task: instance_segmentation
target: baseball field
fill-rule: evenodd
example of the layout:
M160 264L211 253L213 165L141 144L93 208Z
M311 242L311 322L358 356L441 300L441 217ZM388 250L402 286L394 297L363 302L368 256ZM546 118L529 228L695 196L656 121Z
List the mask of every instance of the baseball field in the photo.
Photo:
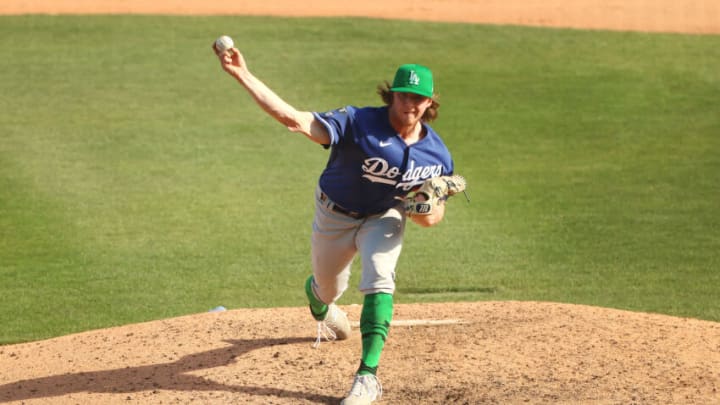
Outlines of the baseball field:
M298 108L321 111L344 105L378 105L375 89L401 63L422 63L434 68L441 105L436 127L453 153L457 172L467 177L470 202L453 196L442 224L426 230L409 224L398 272L395 321L378 372L384 387L382 403L539 404L720 404L720 4L710 0L614 0L365 2L352 5L326 0L308 2L5 0L0 11L0 403L158 403L259 404L337 403L347 391L359 358L360 336L311 348L316 333L301 287L310 270L309 243L314 188L328 152L287 131L262 113L239 86L222 72L209 46L218 35L232 35L255 74ZM338 304L358 323L361 296L352 286Z

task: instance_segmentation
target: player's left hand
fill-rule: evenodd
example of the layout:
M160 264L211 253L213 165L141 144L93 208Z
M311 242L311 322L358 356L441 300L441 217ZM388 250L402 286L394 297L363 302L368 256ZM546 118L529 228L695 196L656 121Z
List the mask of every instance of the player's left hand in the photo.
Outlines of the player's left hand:
M453 175L451 176L441 176L428 179L422 184L418 190L411 193L405 198L404 203L405 212L410 216L417 215L431 215L436 207L452 195L465 191L466 187L466 182L465 178L459 175Z

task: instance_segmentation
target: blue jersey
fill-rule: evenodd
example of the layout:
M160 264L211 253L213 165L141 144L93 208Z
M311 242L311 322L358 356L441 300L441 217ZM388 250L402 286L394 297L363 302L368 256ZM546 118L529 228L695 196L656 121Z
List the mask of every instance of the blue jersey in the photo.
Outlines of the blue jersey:
M331 152L326 166L319 180L320 187L334 202L347 209L368 215L382 212L396 205L398 201L395 197L404 197L407 193L421 184L428 178L452 174L454 169L450 153L438 134L426 123L422 124L425 130L425 136L417 142L408 146L392 127L389 120L388 107L370 107L360 108L349 106L322 113L314 113L315 117L324 124L330 135L330 144Z

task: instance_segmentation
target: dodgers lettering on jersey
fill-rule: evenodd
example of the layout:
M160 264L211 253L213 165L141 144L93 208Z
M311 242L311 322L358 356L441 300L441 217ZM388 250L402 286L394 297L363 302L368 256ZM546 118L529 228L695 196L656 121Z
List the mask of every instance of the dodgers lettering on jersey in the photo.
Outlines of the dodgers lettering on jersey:
M321 189L335 202L345 208L365 214L374 214L382 212L396 205L397 201L396 197L402 197L429 178L452 174L454 169L451 155L440 137L428 124L422 123L427 133L424 137L413 145L408 146L392 127L389 120L388 107L368 107L360 108L349 106L322 113L314 113L315 117L324 124L332 138L328 146L331 151L326 167L320 177L319 184Z

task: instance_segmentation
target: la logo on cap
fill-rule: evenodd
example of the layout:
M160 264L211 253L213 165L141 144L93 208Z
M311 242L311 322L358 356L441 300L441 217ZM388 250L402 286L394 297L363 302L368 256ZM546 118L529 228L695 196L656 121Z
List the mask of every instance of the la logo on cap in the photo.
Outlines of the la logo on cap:
M415 86L419 85L420 81L420 79L419 77L414 70L410 70L409 74L408 83L411 85Z
M393 84L390 90L394 92L408 92L418 94L425 97L433 97L433 81L432 72L427 67L417 64L406 64L399 67L394 77Z

